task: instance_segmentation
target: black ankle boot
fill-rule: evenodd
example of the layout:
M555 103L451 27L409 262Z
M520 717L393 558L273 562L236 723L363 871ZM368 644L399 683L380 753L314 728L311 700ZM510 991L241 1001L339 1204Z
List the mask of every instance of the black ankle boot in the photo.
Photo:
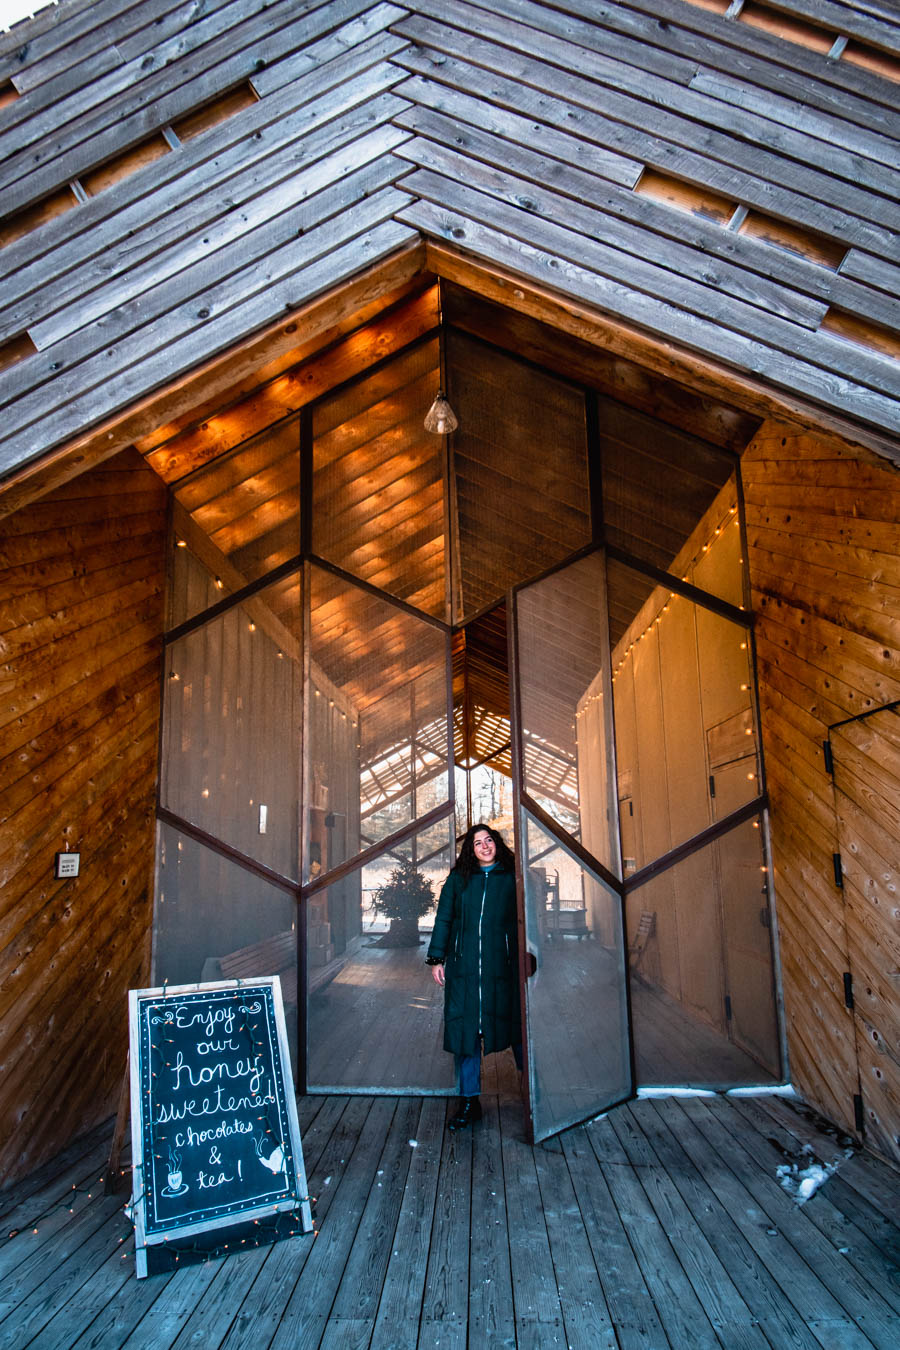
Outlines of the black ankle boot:
M452 1131L456 1131L466 1128L476 1121L482 1119L482 1110L478 1096L460 1097L459 1112L450 1120L448 1128Z

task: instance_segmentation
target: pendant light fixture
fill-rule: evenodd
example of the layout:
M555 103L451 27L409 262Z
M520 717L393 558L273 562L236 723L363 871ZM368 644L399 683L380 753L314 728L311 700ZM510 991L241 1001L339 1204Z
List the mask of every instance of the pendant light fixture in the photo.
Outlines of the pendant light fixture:
M458 428L458 420L452 408L443 391L439 390L424 420L424 427L428 432L439 435L447 435Z

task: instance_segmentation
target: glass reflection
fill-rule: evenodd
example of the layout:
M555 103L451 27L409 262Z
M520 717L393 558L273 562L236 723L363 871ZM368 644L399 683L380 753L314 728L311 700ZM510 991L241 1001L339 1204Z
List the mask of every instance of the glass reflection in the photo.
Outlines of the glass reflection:
M280 978L292 1060L296 1068L297 1030L297 913L294 895L273 886L167 824L158 825L156 900L152 983L173 985L231 979L250 980L275 974Z
M523 810L522 815L525 849L525 916L527 949L536 962L536 971L526 982L530 1091L536 1137L544 1137L629 1095L631 1080L625 985L625 965L621 902L618 895Z
M780 1059L776 1019L766 864L762 844L762 819L754 819L740 825L628 894L627 904L632 1020L639 1086L670 1084L719 1088L773 1081L778 1076Z
M618 636L612 652L617 781L624 878L760 795L758 745L752 696L749 630L613 561L609 566L609 592L619 614L633 614Z
M595 552L519 592L516 601L524 787L529 794L571 836L581 841L594 857L612 872L618 871L610 742L610 668L606 608L606 575L604 555Z
M298 797L302 663L299 636L299 583L294 575L225 612L167 647L161 797L164 807L288 878L298 877Z
M441 887L452 863L451 816L311 896L306 903L307 969L309 986L308 1077L310 1091L329 1089L450 1091L454 1083L452 1057L443 1052L443 993L431 978L423 958ZM431 888L432 900L424 914L419 912L414 889L404 884L411 869ZM413 889L411 902L404 898Z

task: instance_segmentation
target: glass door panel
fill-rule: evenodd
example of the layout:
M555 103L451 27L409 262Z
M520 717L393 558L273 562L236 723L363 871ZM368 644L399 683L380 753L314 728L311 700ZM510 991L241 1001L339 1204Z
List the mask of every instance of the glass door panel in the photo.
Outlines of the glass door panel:
M637 1081L639 1085L681 1085L719 1089L773 1081L779 1072L779 1051L762 816L744 822L631 891L627 898L628 942Z
M534 1139L541 1139L591 1115L631 1094L631 1077L621 873L611 721L611 677L606 610L605 555L595 551L516 593L516 650L520 799L518 853L524 881L526 964L525 1000L529 1101Z
M599 862L615 875L621 876L610 746L610 670L606 604L606 578L604 556L594 552L517 593L516 604L523 789L563 830L582 843Z
M305 902L308 999L307 1040L307 1079L309 1091L451 1092L455 1081L454 1057L443 1050L443 994L424 962L425 946L430 936L440 890L452 863L452 814L311 894ZM421 894L424 913L414 899L408 914L402 914L404 888ZM411 874L419 879L418 887L408 885ZM390 885L394 898L384 893Z
M636 570L611 561L608 572L609 584L619 816L626 878L760 795L756 723L753 702L748 628L652 581Z
M621 899L616 892L523 808L520 817L520 847L524 876L526 949L536 966L526 985L526 1025L529 1099L535 1140L545 1138L630 1095L632 1089Z

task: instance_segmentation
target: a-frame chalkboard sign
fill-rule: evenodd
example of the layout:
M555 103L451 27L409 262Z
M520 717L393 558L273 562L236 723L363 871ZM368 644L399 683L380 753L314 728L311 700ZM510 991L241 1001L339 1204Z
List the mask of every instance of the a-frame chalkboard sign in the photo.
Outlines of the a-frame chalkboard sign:
M295 1211L298 1231L309 1232L312 1228L279 979L271 976L248 982L234 981L129 991L133 1178L132 1203L138 1278L148 1273L148 1247L166 1242L176 1249L179 1239Z

